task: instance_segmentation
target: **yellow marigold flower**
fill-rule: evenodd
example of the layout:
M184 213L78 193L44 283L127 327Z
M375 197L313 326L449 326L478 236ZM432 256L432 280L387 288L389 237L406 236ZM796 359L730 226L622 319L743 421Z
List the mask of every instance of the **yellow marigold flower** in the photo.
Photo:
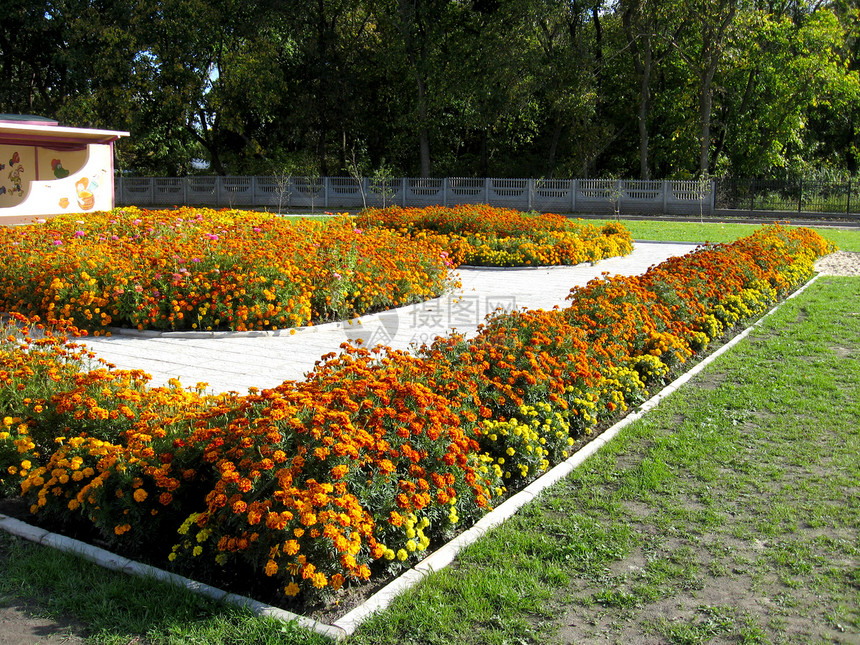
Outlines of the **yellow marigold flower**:
M397 559L401 561L405 561L408 557L408 554L406 550L401 548L397 551L396 555Z
M311 579L312 583L315 587L319 589L324 587L328 584L328 580L326 576L322 572L318 572L313 575Z
M197 546L196 545L192 551L192 556L196 557L202 554L203 550L201 546Z
M284 593L289 597L294 597L299 593L300 589L298 585L294 582L290 582L284 589Z
M278 572L278 564L273 560L268 560L264 570L266 576L270 577L274 575Z

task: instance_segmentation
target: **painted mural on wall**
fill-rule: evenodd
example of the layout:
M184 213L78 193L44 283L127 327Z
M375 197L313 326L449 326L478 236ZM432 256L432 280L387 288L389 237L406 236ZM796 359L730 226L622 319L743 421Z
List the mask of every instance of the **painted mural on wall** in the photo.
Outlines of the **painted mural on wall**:
M34 177L34 170L35 152L33 148L23 147L0 146L0 207L17 205L23 200L27 191L27 185Z
M107 174L109 168L104 165L87 164L91 159L90 150L59 151L38 147L0 145L0 208L17 206L23 202L34 187L38 186L41 194L47 189L53 194L54 213L97 210L97 204L104 209L104 201L112 199L112 184ZM96 161L106 161L98 158L105 156L104 146L90 146L99 152Z

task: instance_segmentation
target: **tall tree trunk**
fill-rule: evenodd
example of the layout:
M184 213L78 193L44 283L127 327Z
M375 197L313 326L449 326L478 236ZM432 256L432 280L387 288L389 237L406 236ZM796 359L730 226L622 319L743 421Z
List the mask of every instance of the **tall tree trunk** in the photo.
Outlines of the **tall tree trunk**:
M652 32L652 24L643 24L644 21L649 21L650 17L644 3L631 3L625 9L622 15L622 23L635 71L639 79L639 107L637 117L639 140L640 180L650 180L650 167L649 162L650 142L648 124L651 108L651 99L650 86L653 67ZM635 16L637 25L632 24ZM641 47L639 41L641 37L642 41Z
M547 164L547 173L550 177L554 176L558 145L560 140L563 129L563 125L560 118L556 117L555 127L554 128L548 155Z
M649 153L650 145L648 123L651 107L650 82L652 67L652 55L650 37L645 40L640 83L640 95L638 119L640 170L640 179L645 180L650 179Z
M429 177L431 169L427 103L426 94L426 85L423 78L417 72L416 77L418 104L419 130L419 151L421 171L421 177Z
M484 128L481 133L481 142L480 163L479 174L484 177L489 176L488 159L488 142L489 136L487 128Z
M714 64L707 70L703 77L699 103L701 124L699 170L700 176L704 176L709 173L710 147L711 112L713 103L712 88L713 79L716 69L716 60Z

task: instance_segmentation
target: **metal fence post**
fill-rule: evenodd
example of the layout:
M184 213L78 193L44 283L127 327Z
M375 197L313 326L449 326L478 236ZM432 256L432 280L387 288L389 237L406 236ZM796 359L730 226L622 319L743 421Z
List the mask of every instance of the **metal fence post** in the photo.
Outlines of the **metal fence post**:
M448 206L447 190L448 184L448 178L444 178L443 181L443 206L446 207Z
M528 199L528 209L529 211L533 210L534 194L534 179L529 178L527 183Z
M574 213L577 211L577 204L576 195L578 188L578 180L572 178L571 183L571 212Z
M750 181L750 215L752 215L754 210L755 196L755 181L754 179Z
M802 208L803 185L803 181L800 177L799 182L798 208L797 212L801 214Z
M709 215L713 215L715 210L716 204L716 182L713 178L710 182L710 190L711 192L709 202Z

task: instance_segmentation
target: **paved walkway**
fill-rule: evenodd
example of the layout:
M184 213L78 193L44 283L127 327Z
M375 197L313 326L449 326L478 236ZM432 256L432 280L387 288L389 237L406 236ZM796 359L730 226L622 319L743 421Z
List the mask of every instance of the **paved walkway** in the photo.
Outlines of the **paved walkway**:
M674 255L682 255L696 247L691 244L637 242L632 255L600 261L595 265L583 264L571 267L497 269L459 268L462 287L457 292L426 302L342 323L331 323L300 329L293 334L288 330L269 332L147 332L88 338L85 343L99 356L120 368L144 370L152 376L152 385L163 385L171 378L179 378L185 387L204 381L215 392L235 391L244 394L249 387L273 387L288 379L301 380L323 354L338 350L341 343L359 338L371 346L379 343L402 349L425 342L454 328L468 336L474 334L478 325L488 313L499 307L507 309L548 309L563 304L571 288L585 284L602 273L636 275Z

